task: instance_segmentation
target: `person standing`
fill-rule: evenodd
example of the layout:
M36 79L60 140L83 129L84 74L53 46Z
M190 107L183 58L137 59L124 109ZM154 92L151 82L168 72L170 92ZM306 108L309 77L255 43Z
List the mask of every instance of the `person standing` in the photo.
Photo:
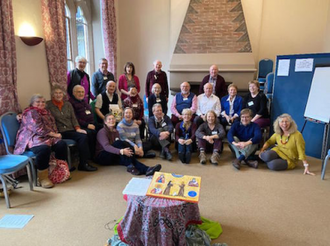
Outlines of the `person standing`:
M206 83L210 83L211 84L213 89L212 92L214 95L218 96L219 99L226 95L227 90L226 88L226 84L224 78L218 74L219 69L218 69L217 65L212 65L209 70L209 75L205 76L203 79L199 89L199 94L202 94L203 92L204 86Z
M106 91L106 85L108 81L115 81L115 79L113 73L112 73L107 70L108 68L108 63L107 59L103 58L102 57L99 61L99 70L94 73L92 77L92 94L96 97L100 94Z
M154 70L150 71L147 75L145 88L146 98L147 98L152 94L151 89L152 91L152 86L156 83L157 83L161 86L162 90L161 89L161 94L165 96L168 102L169 92L167 76L165 72L161 70L162 66L162 65L161 61L157 60L153 62L154 68Z

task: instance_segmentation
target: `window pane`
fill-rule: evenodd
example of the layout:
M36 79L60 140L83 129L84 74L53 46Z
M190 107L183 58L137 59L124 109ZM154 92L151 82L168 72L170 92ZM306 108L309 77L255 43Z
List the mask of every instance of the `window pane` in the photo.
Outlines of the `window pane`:
M81 56L86 57L85 40L85 25L77 22L77 26L76 24L77 30L77 34L78 50L78 55Z
M67 59L72 59L71 56L71 42L70 27L70 22L69 18L66 18L66 34L67 50Z

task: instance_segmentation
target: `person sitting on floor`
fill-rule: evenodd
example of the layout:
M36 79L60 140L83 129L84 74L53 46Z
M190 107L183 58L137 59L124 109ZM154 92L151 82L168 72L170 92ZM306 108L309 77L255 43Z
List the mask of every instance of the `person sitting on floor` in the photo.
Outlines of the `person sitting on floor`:
M220 115L221 109L220 101L218 97L216 95L212 94L212 84L208 83L207 82L204 86L204 91L205 93L198 96L197 99L197 110L196 112L197 116L194 121L197 125L198 126L202 124L202 123L206 121L206 113L210 110L214 111L215 112L217 119Z
M178 152L179 158L183 164L184 163L189 164L191 159L191 156L193 151L193 147L196 143L195 142L195 132L197 128L196 124L191 122L192 114L192 110L188 109L183 109L182 112L183 121L176 124L175 133L176 142L178 143Z
M116 121L115 117L111 114L106 114L104 121L104 127L99 131L97 135L96 154L96 161L101 165L108 165L119 164L127 167L127 171L134 175L140 175L144 174L147 176L151 176L157 171L161 171L161 166L162 165L158 164L152 167L149 167L138 161L134 156L135 150L129 143L125 141L119 140L119 133L116 129Z
M180 86L181 92L177 93L173 99L171 107L172 117L171 116L172 123L175 127L177 123L182 121L183 117L182 113L183 109L189 108L192 112L192 121L194 117L193 115L196 113L197 107L197 98L195 94L191 92L190 91L190 84L187 82L183 82Z
M26 108L22 114L21 124L16 136L16 143L14 151L14 154L19 155L25 152L27 149L32 151L36 155L34 163L37 167L38 181L42 188L50 188L54 186L52 182L48 177L49 173L48 171L51 153L54 150L56 159L65 160L67 159L67 144L63 141L60 133L58 133L57 128L55 124L55 120L50 111L45 108L45 98L39 94L32 95L30 102L30 106Z
M222 126L217 120L217 114L211 110L206 113L205 118L206 116L206 122L205 122L199 126L195 134L198 139L198 147L200 151L199 159L201 164L206 164L206 156L205 152L210 151L212 152L212 157L211 155L210 162L214 165L218 165L218 163L220 156L219 152L222 150L222 140L225 136L225 131Z
M283 114L278 116L273 125L274 131L275 132L265 143L260 151L259 157L266 163L268 168L272 170L278 171L290 169L294 169L298 163L299 159L303 162L304 168L304 174L315 175L309 171L309 165L306 159L305 150L305 142L303 137L301 133L297 130L297 126L295 122L289 114ZM266 150L270 147L275 145L276 146L268 150Z
M95 107L95 113L97 114L98 118L98 122L102 124L105 115L111 112L116 118L116 119L118 123L121 119L122 115L122 104L121 100L116 92L116 83L113 81L109 81L106 86L106 91L98 95L96 100Z
M166 158L167 160L171 161L172 159L172 155L169 149L169 147L171 143L171 135L173 131L173 126L171 121L169 117L162 112L162 108L161 104L157 103L155 104L154 104L152 109L154 116L149 118L148 125L149 130L150 134L150 141L152 145L155 149L161 149L160 157L164 159Z
M133 111L133 119L135 123L139 126L140 134L140 138L144 140L145 122L143 118L144 116L144 109L143 102L138 94L138 92L136 88L134 87L130 89L130 93L123 102L123 107L126 108L128 107L132 109Z
M152 87L151 93L152 92L148 98L148 106L149 118L153 116L153 112L152 111L153 105L157 103L161 104L163 113L166 115L168 110L167 101L165 96L161 94L161 86L157 83L155 83Z
M250 160L248 159L251 155L255 153L258 148L258 145L261 140L262 136L260 128L255 122L251 122L252 118L252 111L249 109L242 109L240 117L240 121L235 121L228 133L227 137L231 150L235 153L236 159L231 164L238 170L239 170L243 161L249 166L254 168L258 168L258 160Z
M77 142L77 146L79 154L79 163L78 170L85 171L95 171L98 169L90 165L87 162L88 159L92 158L89 148L88 143L88 139L87 132L81 128L76 118L72 105L67 101L63 100L64 96L64 92L62 88L58 86L54 86L52 89L52 100L47 101L46 107L52 114L55 119L56 125L58 130L61 134L63 139L71 139Z
M119 122L117 126L117 130L119 133L121 141L125 141L129 143L134 149L134 151L137 156L149 158L154 158L156 155L152 152L148 152L150 151L152 147L150 142L142 142L140 136L139 130L139 126L137 125L133 119L133 109L129 108L125 108L124 111L124 116L121 122Z

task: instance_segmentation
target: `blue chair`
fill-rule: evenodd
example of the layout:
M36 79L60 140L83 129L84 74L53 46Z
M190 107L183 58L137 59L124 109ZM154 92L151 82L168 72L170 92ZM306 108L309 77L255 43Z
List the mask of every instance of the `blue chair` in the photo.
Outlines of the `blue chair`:
M325 173L326 169L327 163L330 157L330 150L329 148L328 152L327 156L326 156L322 166L322 169L321 180L324 180Z
M263 90L264 88L264 84L266 81L266 77L269 73L273 72L273 60L269 59L263 59L259 61L258 74L258 75L257 79L260 84L260 89Z
M16 136L19 129L20 125L16 118L17 114L14 112L7 112L0 117L0 128L3 136L3 140L5 144L5 147L7 155L12 155L16 142ZM35 154L31 151L27 150L29 151L25 151L22 155L27 157L30 158L30 162L33 163L33 159L35 158ZM32 171L33 179L36 186L37 180L36 170L35 172L32 164Z

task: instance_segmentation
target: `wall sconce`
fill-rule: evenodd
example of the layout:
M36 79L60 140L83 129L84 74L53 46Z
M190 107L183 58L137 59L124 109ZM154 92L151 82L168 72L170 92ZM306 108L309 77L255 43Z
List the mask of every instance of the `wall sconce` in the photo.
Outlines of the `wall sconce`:
M27 23L23 23L20 28L19 31L19 36L22 41L27 45L30 46L34 46L42 42L43 38L39 37L36 37L33 27L29 24Z

